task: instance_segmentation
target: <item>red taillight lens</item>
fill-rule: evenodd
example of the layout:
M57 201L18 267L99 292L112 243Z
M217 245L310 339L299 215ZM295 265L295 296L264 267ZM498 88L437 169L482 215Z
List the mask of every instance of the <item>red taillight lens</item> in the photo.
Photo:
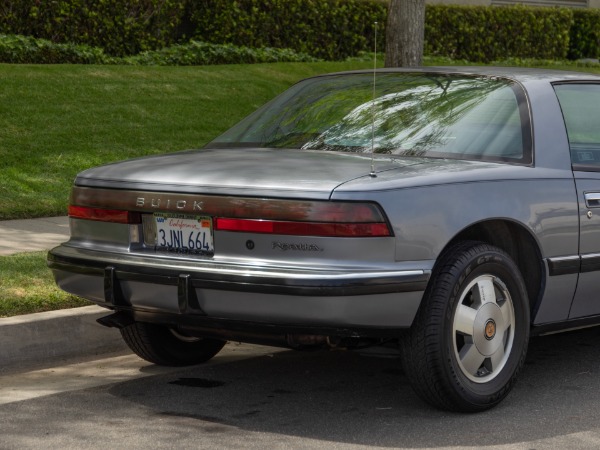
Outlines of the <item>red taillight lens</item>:
M390 232L386 223L333 223L311 222L300 222L278 221L243 219L216 218L215 223L215 229L221 231L227 231L292 235L334 237L373 237L390 236Z
M274 201L273 207L269 212L267 203L262 208L250 209L242 201L239 206L248 208L237 217L216 217L214 223L215 230L224 231L275 234L286 235L334 237L378 237L391 236L392 234L379 207L371 203L333 202L289 201L281 202Z
M70 205L68 212L69 217L81 219L127 224L137 224L141 223L141 216L139 213L120 210L94 208Z

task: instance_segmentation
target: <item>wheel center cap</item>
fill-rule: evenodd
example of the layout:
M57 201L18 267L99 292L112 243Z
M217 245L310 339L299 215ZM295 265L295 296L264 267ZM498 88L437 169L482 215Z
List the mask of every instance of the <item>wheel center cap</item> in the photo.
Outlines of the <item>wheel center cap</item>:
M479 309L475 320L473 324L473 341L480 353L486 357L490 356L496 352L499 347L503 345L503 339L501 338L504 333L504 325L502 313L498 305L489 301Z
M484 334L486 339L491 341L494 337L496 333L496 324L494 320L490 319L486 322L485 327Z

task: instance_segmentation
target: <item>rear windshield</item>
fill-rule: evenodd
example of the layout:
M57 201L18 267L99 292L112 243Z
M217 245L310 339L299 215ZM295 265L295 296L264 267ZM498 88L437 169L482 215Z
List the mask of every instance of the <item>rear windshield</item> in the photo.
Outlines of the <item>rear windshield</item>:
M287 148L364 153L371 152L402 156L433 157L531 163L531 135L527 105L522 89L511 81L497 78L456 75L382 73L377 75L374 95L372 73L334 75L313 78L300 82L242 121L208 145L212 147L252 147Z

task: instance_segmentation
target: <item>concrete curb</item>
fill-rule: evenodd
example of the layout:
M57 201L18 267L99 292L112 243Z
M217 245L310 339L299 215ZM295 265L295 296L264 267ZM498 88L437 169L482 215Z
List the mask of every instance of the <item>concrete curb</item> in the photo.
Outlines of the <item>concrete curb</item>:
M84 307L18 316L0 319L0 368L5 369L17 366L34 365L46 365L55 359L65 359L126 350L126 345L117 329L103 327L94 321L99 318L111 313L107 310L97 306Z
M101 354L127 350L118 330L104 327L96 323L96 319L109 314L108 310L95 306L86 307L17 316L8 318L0 318L0 371L16 369L31 366L49 366L57 360L75 358L86 358ZM69 239L69 220L66 216L35 219L0 221L0 235L4 238L0 247L0 256L6 256L16 253L34 251L45 251Z

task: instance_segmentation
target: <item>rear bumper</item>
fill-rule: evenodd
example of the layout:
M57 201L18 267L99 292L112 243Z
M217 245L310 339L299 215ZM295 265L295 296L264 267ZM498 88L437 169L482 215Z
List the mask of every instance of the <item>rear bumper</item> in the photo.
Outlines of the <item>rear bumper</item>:
M248 327L273 326L286 328L361 329L400 329L410 327L430 276L428 270L317 270L218 263L208 260L185 261L97 251L62 245L48 252L48 263L59 286L66 291L93 301L110 309L133 311L138 320L177 322L207 326L227 327L229 321L243 323Z

